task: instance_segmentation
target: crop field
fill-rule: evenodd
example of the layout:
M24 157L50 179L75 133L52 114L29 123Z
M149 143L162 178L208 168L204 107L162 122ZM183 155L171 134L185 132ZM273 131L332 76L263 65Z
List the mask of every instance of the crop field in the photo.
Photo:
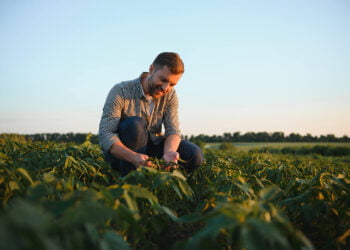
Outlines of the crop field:
M13 139L0 139L0 249L69 249L73 250L88 249L256 249L350 249L350 156L283 155L277 154L208 149L205 152L205 164L193 173L182 169L162 170L162 162L155 160L153 168L141 167L123 178L104 161L99 146L87 141L83 144L40 142L30 142Z
M264 148L276 148L278 149L288 147L305 147L324 146L330 146L339 147L337 146L345 147L349 147L350 149L350 143L344 142L338 142L340 143L335 142L329 143L331 142L248 142L250 143L236 142L238 143L233 143L231 144L237 148L237 150L247 152L251 150L259 149ZM207 143L205 148L212 149L218 149L221 143Z

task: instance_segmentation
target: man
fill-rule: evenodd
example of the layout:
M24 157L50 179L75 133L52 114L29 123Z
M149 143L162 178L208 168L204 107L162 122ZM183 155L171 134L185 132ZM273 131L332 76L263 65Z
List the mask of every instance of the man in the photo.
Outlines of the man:
M180 158L185 161L179 163L189 170L193 170L200 166L203 162L203 156L202 152L198 146L185 140L181 140L178 117L178 99L174 87L178 83L184 72L184 65L182 60L178 54L170 52L159 53L149 68L149 72L144 72L136 80L125 81L115 85L110 91L108 95L104 106L99 128L99 142L106 156L106 160L110 162L113 169L120 171L123 176L140 166L150 166L149 157L155 157L162 158L167 162L173 162L177 163ZM165 127L165 134L161 135L162 125Z

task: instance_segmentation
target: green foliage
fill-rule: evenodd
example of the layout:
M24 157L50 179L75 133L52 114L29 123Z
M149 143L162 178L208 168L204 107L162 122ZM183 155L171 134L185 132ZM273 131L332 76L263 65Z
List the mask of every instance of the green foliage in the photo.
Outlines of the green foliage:
M235 151L236 149L236 148L232 143L226 142L224 142L220 144L219 147L220 150L229 151Z
M24 135L14 134L2 133L4 134L0 134L0 144L4 144L11 141L15 142L24 143L28 141L29 143L31 140L26 138Z
M251 152L265 153L284 154L302 155L306 155L315 154L325 156L350 156L350 146L338 146L320 145L316 145L312 147L303 146L301 147L292 147L288 146L288 147L277 148L267 147L263 147L259 149L253 149L249 151Z
M274 155L262 153L239 153L232 151L206 150L206 163L195 172L189 172L174 165L169 172L163 169L170 164L153 158L154 167L140 167L123 178L105 162L98 146L90 142L89 138L82 144L43 142L32 142L8 138L0 144L0 249L186 249L348 249L350 245L349 219L350 189L350 158L338 157Z
M206 146L206 142L205 142L201 140L192 140L193 143L200 147L200 149L204 152L205 152Z

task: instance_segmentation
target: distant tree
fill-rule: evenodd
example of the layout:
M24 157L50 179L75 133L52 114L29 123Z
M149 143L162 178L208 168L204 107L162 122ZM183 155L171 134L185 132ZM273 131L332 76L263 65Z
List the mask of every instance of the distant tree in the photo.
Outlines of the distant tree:
M327 142L336 142L336 137L332 134L327 134L326 137Z
M282 132L274 132L271 137L271 141L274 142L283 142L284 140L284 133Z
M231 133L227 133L227 132L223 134L223 141L227 142L232 141L233 137L232 137Z
M240 132L237 132L233 133L233 141L235 142L239 142L241 137L240 134Z
M255 140L255 133L253 132L248 132L241 136L242 140L240 141L249 142L254 142Z
M301 142L302 138L302 136L300 134L292 133L286 138L288 140L286 141L293 142Z
M309 133L303 137L303 141L306 142L313 142L317 139L314 137Z
M345 135L338 140L341 142L349 142L350 140L350 138L347 136Z
M266 132L261 132L257 133L255 137L256 137L256 141L259 142L268 142L270 138L269 134Z

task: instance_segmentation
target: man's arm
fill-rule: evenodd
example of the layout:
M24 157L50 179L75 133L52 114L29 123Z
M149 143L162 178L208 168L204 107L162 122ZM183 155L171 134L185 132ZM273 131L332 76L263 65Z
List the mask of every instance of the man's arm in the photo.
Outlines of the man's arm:
M181 141L181 140L178 117L178 99L175 90L170 93L170 97L168 102L168 106L164 115L164 121L165 133L166 139L164 145L164 150L163 159L168 162L172 161L173 162L177 162L180 157L178 152L177 154L177 150Z
M181 137L176 134L172 134L167 137L164 144L164 150L163 159L168 162L177 162L179 159L179 154L177 151L178 148L181 141Z
M122 91L119 85L115 85L110 91L107 97L103 110L103 114L101 118L99 129L99 138L100 144L103 150L108 152L115 157L129 162L137 167L141 165L146 165L148 157L147 155L140 154L128 148L120 141L119 136L117 132L120 120L122 108L124 107L124 96Z
M120 122L121 112L124 102L123 98L121 95L120 85L116 84L109 92L104 105L103 109L103 113L100 121L99 128L99 143L102 148L105 152L109 151L112 145L118 140L119 140L119 136L117 132L119 123Z

